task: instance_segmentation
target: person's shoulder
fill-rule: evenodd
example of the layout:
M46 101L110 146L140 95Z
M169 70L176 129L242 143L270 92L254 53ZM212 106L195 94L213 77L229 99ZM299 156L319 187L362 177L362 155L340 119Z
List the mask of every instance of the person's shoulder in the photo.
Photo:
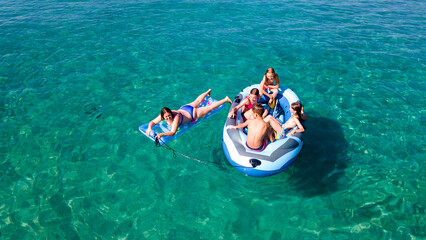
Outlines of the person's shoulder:
M268 125L267 124L262 118L257 118L252 120L256 125L260 124L264 125Z
M247 119L246 121L248 125L256 126L257 124L256 123L256 119Z
M301 121L298 117L294 116L292 116L292 120L294 123L301 122Z

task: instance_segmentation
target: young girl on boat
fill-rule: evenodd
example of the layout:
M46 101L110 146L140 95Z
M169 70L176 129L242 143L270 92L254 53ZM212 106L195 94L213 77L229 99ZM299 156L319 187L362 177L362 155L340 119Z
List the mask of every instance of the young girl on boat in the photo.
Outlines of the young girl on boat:
M279 83L279 78L278 74L276 74L274 69L272 68L268 68L260 84L260 98L263 94L269 98L269 102L267 102L271 105L274 101L278 93Z
M238 110L238 109L242 108L241 112L243 117L244 121L248 119L253 119L253 112L252 107L258 102L260 98L259 91L257 88L253 88L250 92L248 96L244 98L244 100L230 111L228 115L229 118L234 118L235 114ZM269 112L265 109L262 115L262 117L266 117L267 113Z
M300 132L304 132L305 130L303 126L300 121L306 120L306 116L302 116L302 104L298 102L296 102L291 104L290 110L293 116L292 116L283 124L280 123L277 119L270 115L269 115L263 120L266 122L270 124L270 125L277 134L277 139L279 139L283 138L287 135L293 135L296 133ZM295 127L296 127L297 125L298 129L291 130Z

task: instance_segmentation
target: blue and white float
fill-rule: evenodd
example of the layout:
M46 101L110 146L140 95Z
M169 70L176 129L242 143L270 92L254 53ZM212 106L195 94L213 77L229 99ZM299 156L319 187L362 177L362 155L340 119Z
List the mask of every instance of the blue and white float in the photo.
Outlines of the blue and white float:
M235 126L242 123L241 107L237 113L235 119L228 118L223 129L223 139L222 143L224 152L229 162L238 170L247 175L255 177L264 177L279 173L286 169L294 162L301 150L303 145L303 133L297 133L292 136L288 136L268 144L266 148L260 152L252 151L246 147L246 140L247 136L243 129L227 129L231 126ZM273 109L270 109L269 113L278 119L281 123L285 123L291 116L290 107L292 103L300 101L296 94L290 89L282 86L280 86L278 94L276 98L277 103ZM242 101L249 94L251 89L260 87L259 83L244 88L235 98L230 108L230 111ZM263 96L259 102L266 102Z

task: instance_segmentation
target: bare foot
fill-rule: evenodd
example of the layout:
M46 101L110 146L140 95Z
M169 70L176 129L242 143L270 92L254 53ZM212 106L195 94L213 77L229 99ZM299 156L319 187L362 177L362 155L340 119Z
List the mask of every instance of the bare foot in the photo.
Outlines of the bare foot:
M207 92L207 96L210 96L210 94L212 90L210 88Z
M227 95L225 99L226 99L226 102L228 102L232 104L232 101L231 100Z

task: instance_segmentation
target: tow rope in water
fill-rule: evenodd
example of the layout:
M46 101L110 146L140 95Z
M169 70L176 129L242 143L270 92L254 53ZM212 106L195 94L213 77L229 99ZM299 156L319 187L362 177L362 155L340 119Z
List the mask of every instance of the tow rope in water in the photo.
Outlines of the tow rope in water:
M218 165L222 165L216 162L211 161L203 160L186 155L178 151L177 151L169 146L163 141L161 139L155 138L155 143L156 147L161 147L167 150L171 150L173 153L173 157L176 158L178 154L186 158L194 160L199 162L210 163ZM230 164L234 167L245 168L252 168L254 167L250 167L238 166ZM163 144L163 145L160 144L160 140Z
M210 161L203 160L192 157L184 154L178 151L177 151L169 146L163 141L161 139L155 138L155 143L157 147L161 147L165 149L170 150L173 152L173 157L176 158L178 154L186 158L198 161L199 162L204 162L211 163L219 165L218 163ZM160 140L163 144L163 145L160 144Z

